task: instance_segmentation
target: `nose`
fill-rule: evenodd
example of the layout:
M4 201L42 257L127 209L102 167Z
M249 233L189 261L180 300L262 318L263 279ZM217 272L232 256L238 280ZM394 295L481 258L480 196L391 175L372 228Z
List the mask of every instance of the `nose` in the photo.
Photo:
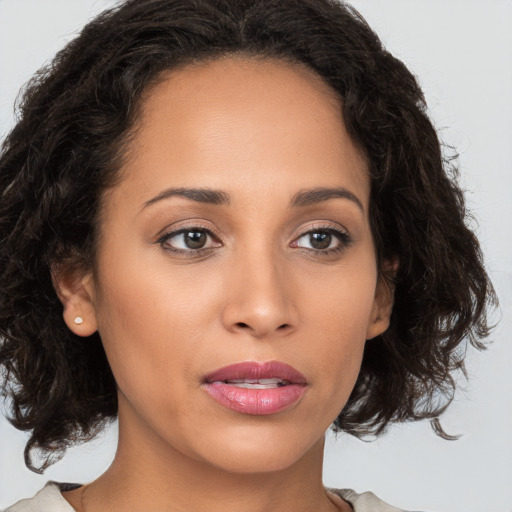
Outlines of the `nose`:
M298 313L295 302L297 298L293 291L293 279L284 262L280 262L270 250L249 254L248 250L230 266L230 273L226 284L228 290L222 313L222 321L225 328L231 332L245 333L257 339L287 336L296 330L298 323Z

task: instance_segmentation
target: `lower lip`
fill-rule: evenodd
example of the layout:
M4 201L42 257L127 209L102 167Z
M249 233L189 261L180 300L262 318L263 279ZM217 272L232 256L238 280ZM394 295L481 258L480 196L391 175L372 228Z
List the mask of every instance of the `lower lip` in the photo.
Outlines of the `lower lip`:
M240 413L252 415L266 415L278 413L290 407L298 401L305 391L306 387L305 385L292 384L275 388L263 389L254 389L242 388L221 382L216 382L212 383L206 383L202 386L209 394L213 398L218 402L228 408Z

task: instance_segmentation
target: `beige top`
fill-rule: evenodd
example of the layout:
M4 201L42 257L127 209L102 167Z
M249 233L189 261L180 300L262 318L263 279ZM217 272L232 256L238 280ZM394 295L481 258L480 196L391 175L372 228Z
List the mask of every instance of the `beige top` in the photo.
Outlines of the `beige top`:
M75 512L74 510L61 494L61 491L68 490L78 487L76 484L66 484L54 482L48 482L43 489L36 494L33 498L23 499L5 510L4 512ZM400 509L390 506L378 498L372 493L368 492L358 494L351 490L347 489L335 490L337 489L329 489L329 491L336 494L352 505L354 512L407 512Z

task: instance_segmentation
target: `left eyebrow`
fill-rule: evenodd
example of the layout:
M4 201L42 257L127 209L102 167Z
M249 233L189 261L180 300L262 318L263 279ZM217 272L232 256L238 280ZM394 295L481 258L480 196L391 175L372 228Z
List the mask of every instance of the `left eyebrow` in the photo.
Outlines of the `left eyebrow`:
M364 208L362 203L354 193L342 187L332 188L318 187L320 188L309 189L300 191L293 196L290 202L290 207L302 207L307 206L335 198L347 199L356 204L364 214Z

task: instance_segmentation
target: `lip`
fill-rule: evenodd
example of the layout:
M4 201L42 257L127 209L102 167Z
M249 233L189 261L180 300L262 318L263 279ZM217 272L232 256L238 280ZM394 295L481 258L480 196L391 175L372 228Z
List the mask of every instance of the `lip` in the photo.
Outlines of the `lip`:
M307 386L307 380L300 372L291 366L278 361L260 362L247 361L227 366L219 369L206 376L202 387L212 398L222 405L239 413L253 415L266 415L278 413L294 405L303 395ZM235 383L229 383L225 381L244 380L278 379L286 383L276 388L255 389L240 387Z

